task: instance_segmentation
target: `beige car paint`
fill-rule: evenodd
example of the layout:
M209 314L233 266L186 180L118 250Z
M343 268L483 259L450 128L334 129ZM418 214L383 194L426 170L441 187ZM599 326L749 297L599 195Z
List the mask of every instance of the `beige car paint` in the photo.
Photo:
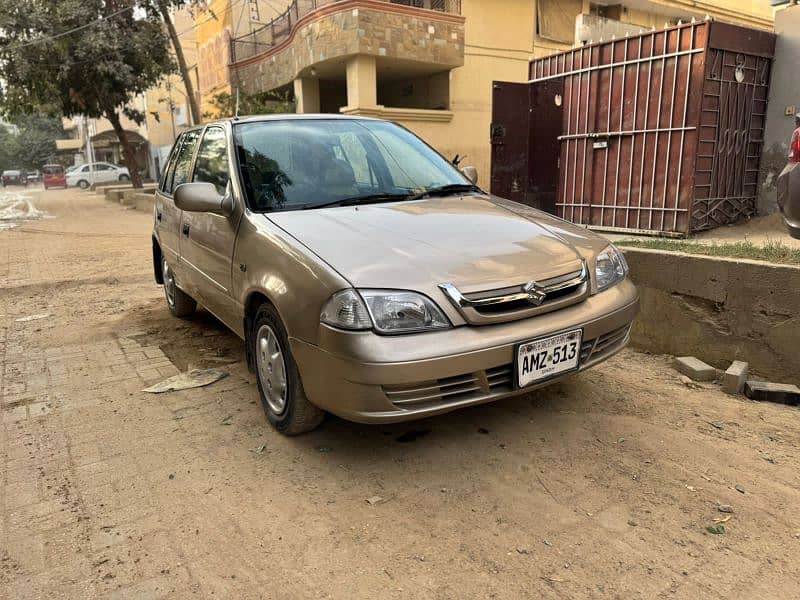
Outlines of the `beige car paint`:
M418 409L399 409L388 401L380 386L435 380L512 363L517 343L578 327L583 328L585 342L630 325L638 309L638 292L628 280L598 294L592 282L591 296L583 302L545 315L486 326L469 325L437 285L452 281L464 291L492 289L555 276L577 268L583 259L592 274L596 257L609 243L598 235L529 207L486 195L454 196L396 203L257 214L246 208L238 174L232 165L230 189L235 207L231 216L183 212L181 224L190 224L189 238L180 233L180 253L175 270L179 287L198 300L244 339L247 311L259 298L272 302L283 320L309 401L344 418L366 422L401 421L512 395L522 390ZM320 323L320 310L334 292L351 287L406 289L423 293L437 303L455 327L449 330L386 337L372 332L346 332ZM218 122L229 135L228 161L235 166L231 140L231 120ZM254 119L348 118L281 115ZM172 197L158 193L155 208L172 203ZM153 237L161 243L164 223L156 220ZM627 341L626 336L602 360L623 348Z

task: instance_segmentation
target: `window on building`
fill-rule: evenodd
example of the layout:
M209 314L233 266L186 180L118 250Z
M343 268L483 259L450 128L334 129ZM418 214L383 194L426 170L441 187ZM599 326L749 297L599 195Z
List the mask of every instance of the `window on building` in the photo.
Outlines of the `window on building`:
M408 75L403 76L392 70L384 70L379 68L377 74L377 98L378 104L388 107L439 110L449 110L450 80L450 71L421 76Z
M229 178L229 172L225 131L219 127L209 127L204 135L198 151L193 181L206 182L214 184L219 194L225 193Z
M577 16L583 12L583 0L537 0L537 14L536 31L538 36L553 41L570 45L574 43Z

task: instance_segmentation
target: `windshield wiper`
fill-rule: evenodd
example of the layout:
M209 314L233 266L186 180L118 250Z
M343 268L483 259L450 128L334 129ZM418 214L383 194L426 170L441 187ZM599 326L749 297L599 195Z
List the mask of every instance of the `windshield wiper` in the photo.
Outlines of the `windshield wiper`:
M426 197L453 194L460 192L484 192L478 186L471 184L462 184L451 184L435 187L433 187L415 194L408 196L407 200L418 200Z
M351 206L363 204L397 201L401 201L409 199L408 194L396 193L378 193L373 194L342 199L325 203L317 204L310 204L302 207L303 210L339 206Z

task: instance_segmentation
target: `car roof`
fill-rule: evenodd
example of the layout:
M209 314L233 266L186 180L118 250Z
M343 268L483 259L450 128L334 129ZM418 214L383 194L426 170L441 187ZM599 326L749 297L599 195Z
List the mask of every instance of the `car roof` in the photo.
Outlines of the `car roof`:
M277 114L240 116L218 119L192 127L186 130L194 130L201 129L207 125L227 123L243 123L279 121L331 120L348 121L380 121L382 120L369 117L345 115L329 113L306 113L302 114L288 113L279 113Z

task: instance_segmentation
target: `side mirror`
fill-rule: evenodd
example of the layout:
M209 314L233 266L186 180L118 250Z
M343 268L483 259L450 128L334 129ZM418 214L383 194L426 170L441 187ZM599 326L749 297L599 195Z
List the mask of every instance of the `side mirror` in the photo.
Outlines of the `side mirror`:
M175 190L173 196L176 207L182 210L190 212L207 212L227 216L231 215L233 211L233 200L229 189L225 195L219 195L214 184L206 182L193 182L179 185Z
M477 185L478 179L478 173L476 167L472 166L466 166L461 169L462 174L468 178L472 183Z

